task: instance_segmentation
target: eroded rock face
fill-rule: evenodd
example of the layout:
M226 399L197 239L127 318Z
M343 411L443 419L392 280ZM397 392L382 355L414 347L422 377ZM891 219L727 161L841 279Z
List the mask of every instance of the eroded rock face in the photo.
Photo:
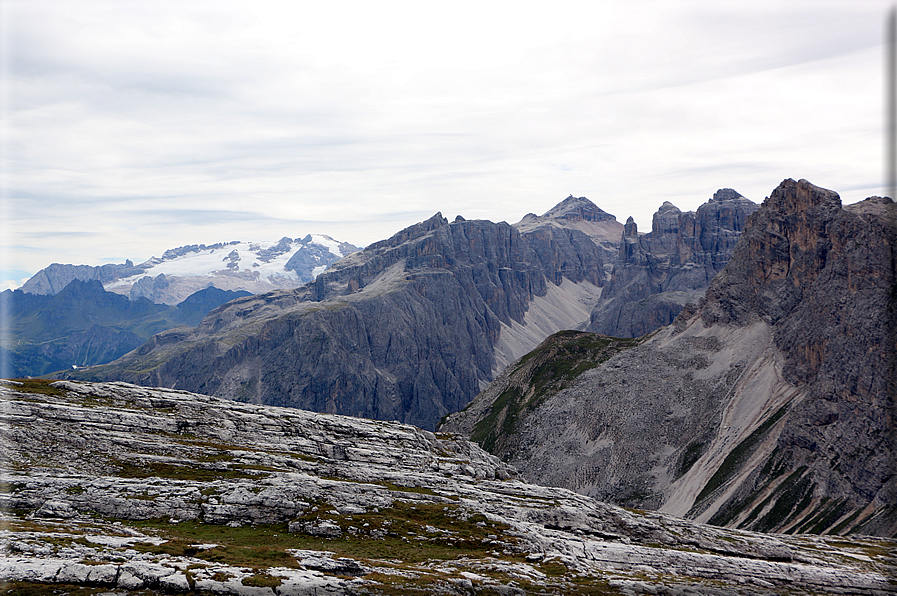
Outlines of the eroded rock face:
M141 384L171 386L244 401L411 423L432 429L443 415L461 409L493 376L496 361L495 350L503 328L524 325L530 303L562 284L586 285L596 290L606 280L602 249L584 232L563 224L537 226L522 233L506 223L457 220L451 224L439 214L339 261L303 288L237 300L213 312L192 332L177 331L154 337L150 342L110 366L71 373L73 377L89 379L120 379ZM567 317L549 318L549 333L559 330ZM526 339L533 348L545 335ZM561 312L564 303L546 307Z
M893 593L893 542L885 540L773 536L703 526L664 515L635 513L562 489L522 483L514 469L457 436L435 434L406 425L246 404L168 389L152 389L119 383L30 382L1 384L4 467L0 472L3 525L0 581L23 582L27 589L58 583L169 593L232 594L308 594L412 593L423 584L437 593L468 594L472 592L576 594L594 593L594 588L635 593L765 594L785 588L811 594L833 591L855 594Z
M531 481L571 488L600 499L692 517L700 521L768 531L895 534L895 378L895 203L876 197L842 209L838 195L803 181L785 180L750 219L725 269L713 280L702 302L642 343L579 375L576 381L518 414L514 449L505 456ZM469 409L484 413L476 420L464 422L472 429L496 408L488 401L500 393L487 389ZM656 227L674 225L671 208Z
M838 195L802 181L787 180L770 195L727 268L709 289L698 313L706 324L740 325L758 318L772 326L776 352L781 355L783 380L803 388L806 397L794 407L783 428L775 461L787 461L795 468L806 466L801 487L793 492L815 500L824 495L835 501L827 515L840 518L863 502L892 504L897 502L895 412L897 368L897 296L894 291L897 274L897 205L889 198L874 197L842 209Z
M603 299L591 314L588 330L617 337L638 337L672 322L687 303L698 301L715 275L724 268L750 215L757 210L757 205L731 189L721 189L695 212L683 212L666 201L654 215L651 233L639 235L634 221L630 217L625 226L618 260L603 294Z

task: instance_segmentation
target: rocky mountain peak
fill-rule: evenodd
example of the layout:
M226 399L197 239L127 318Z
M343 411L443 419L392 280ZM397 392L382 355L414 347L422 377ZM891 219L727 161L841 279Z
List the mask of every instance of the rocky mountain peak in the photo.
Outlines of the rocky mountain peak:
M774 324L801 303L803 296L835 257L844 259L846 267L861 269L866 256L849 248L857 245L858 237L842 237L848 211L841 209L840 196L835 192L818 187L804 180L785 179L763 203L764 208L750 227L746 241L737 246L729 266L711 285L702 306L702 314L706 322L748 322L748 311Z
M652 234L656 237L667 235L678 235L683 213L678 207L667 201L665 201L653 216L652 221ZM691 215L691 211L686 213Z
M590 370L559 391L541 397L534 408L514 410L515 436L501 438L508 445L507 459L530 480L564 487L638 508L655 508L701 521L752 530L813 533L897 535L897 492L894 381L897 377L895 281L897 277L897 205L888 199L874 198L841 209L838 195L804 181L784 180L758 210L743 198L708 202L695 213L684 213L679 238L644 235L603 291L617 302L593 311L593 323L609 325L634 318L620 315L625 306L673 298L688 276L713 272L721 249L738 242L727 265L713 279L700 306L687 308L672 324ZM503 404L510 403L510 392L503 402L481 403L479 397L466 411L486 413L467 424L486 440ZM533 382L519 382L513 396L525 396L554 379L542 374ZM498 381L479 395L494 396ZM646 297L648 283L662 291ZM747 220L743 231L727 227ZM534 359L530 353L515 366ZM684 221L691 214L692 233Z
M613 336L637 337L671 322L686 303L698 300L712 278L723 269L750 214L757 210L758 206L732 189L721 189L714 194L715 199L702 204L696 212L690 211L683 212L669 201L664 202L653 216L651 233L639 235L635 221L630 217L624 226L619 251L619 258L602 296L607 299L593 311L588 329Z
M838 193L814 185L804 179L796 182L792 179L786 179L773 191L763 204L773 211L787 215L796 214L815 207L824 207L830 209L840 209L841 203Z
M444 217L441 212L438 212L428 219L403 229L395 234L391 237L385 240L373 243L367 247L369 251L398 246L408 241L421 237L434 230L449 224L448 220Z
M593 222L612 221L617 219L612 215L607 213L598 207L591 201L585 197L575 197L571 194L567 198L544 214L543 217L557 219L564 219L576 221L589 221Z
M723 188L714 193L710 201L714 201L718 202L731 200L742 199L746 198L739 193L733 189L729 188Z

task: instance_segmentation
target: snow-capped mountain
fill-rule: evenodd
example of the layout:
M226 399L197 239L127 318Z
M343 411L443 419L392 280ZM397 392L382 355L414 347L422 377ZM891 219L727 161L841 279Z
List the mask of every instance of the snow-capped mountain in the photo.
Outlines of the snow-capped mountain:
M218 243L211 245L200 244L183 246L165 251L161 257L152 257L143 263L135 265L129 260L125 263L99 266L53 264L39 272L25 283L21 289L26 292L37 294L56 294L75 278L83 281L100 280L107 291L127 295L132 299L144 297L156 303L177 304L196 291L210 286L225 290L245 290L256 294L278 289L293 288L312 280L334 262L360 249L354 245L336 240L326 235L310 234L300 239L283 238L275 242L247 242L237 241Z

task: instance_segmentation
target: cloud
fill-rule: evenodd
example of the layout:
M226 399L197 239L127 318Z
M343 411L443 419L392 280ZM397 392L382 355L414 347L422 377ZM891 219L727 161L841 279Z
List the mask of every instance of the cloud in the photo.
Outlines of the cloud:
M265 240L317 231L358 244L371 243L436 212L516 222L526 212L542 213L569 194L587 196L621 220L632 214L643 229L664 199L693 210L721 186L733 187L758 202L784 177L804 177L854 198L858 193L883 194L874 182L881 169L881 38L888 1L812 2L565 2L539 7L507 3L437 5L424 3L155 2L151 3L8 1L3 6L5 56L0 167L8 245L4 259L19 269L33 272L53 261L96 263L103 257L138 260L177 245L234 239Z

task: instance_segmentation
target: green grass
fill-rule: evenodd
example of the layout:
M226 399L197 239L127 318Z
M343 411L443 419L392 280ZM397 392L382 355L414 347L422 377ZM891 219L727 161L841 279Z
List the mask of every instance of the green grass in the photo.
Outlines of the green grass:
M683 454L682 460L676 474L676 479L686 474L702 455L706 446L706 442L694 441L687 446Z
M768 504L780 494L784 490L798 480L806 469L806 466L802 466L793 472L778 486L774 492L753 509L749 515L739 527L744 528L749 528L754 521Z
M67 394L64 390L49 386L57 379L39 379L33 378L31 379L10 379L22 384L21 385L7 386L9 388L19 392L30 393L59 397L63 397Z
M267 473L254 473L250 470L261 468L247 466L236 469L232 468L221 470L178 465L160 462L147 462L140 465L119 461L114 462L119 468L118 476L125 478L136 478L140 479L156 477L169 479L208 482L224 479L244 479L248 478L257 479L268 477Z

